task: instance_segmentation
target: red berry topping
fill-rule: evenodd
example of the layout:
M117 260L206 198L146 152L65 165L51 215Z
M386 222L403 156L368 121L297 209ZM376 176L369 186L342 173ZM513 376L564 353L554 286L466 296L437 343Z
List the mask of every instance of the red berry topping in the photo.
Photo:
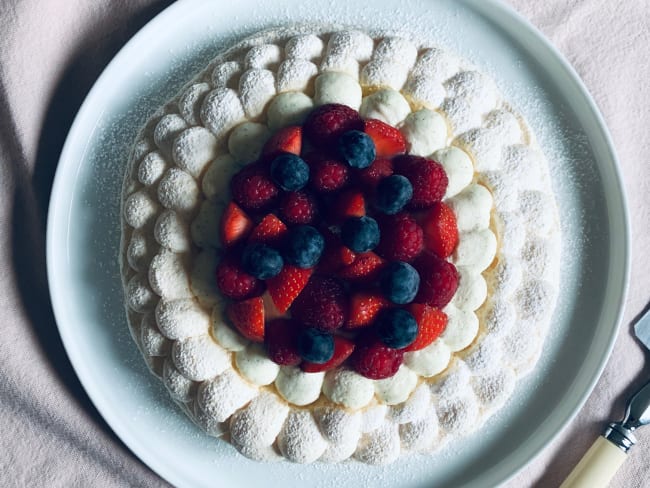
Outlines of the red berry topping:
M355 190L351 190L336 196L336 199L333 203L331 213L331 220L335 223L341 223L350 217L362 217L366 215L366 211L365 198L362 192Z
M263 282L243 271L236 260L231 257L227 257L220 262L216 270L216 282L219 289L225 296L237 300L243 300L261 294L264 289Z
M426 213L422 219L425 247L440 257L445 258L451 255L457 246L459 239L456 217L452 209L442 202L438 202Z
M360 183L368 189L370 190L374 190L381 180L386 177L393 175L393 162L389 159L378 158L368 167L361 170L357 173Z
M235 244L244 240L248 235L253 227L253 222L243 210L234 202L230 202L224 211L221 219L220 234L220 239L225 247L230 247Z
M377 158L391 157L396 155L405 153L406 149L406 143L404 137L398 129L387 124L382 121L375 119L369 119L365 121L365 133L369 135L375 144Z
M325 240L325 250L318 265L319 271L323 273L335 273L345 266L351 264L356 258L356 254L347 247L342 244L339 237L326 229L323 233Z
M324 363L320 364L304 361L301 365L301 369L306 372L311 373L327 371L335 368L341 365L352 353L355 347L354 342L341 336L334 336L334 353L331 359Z
M354 282L369 283L376 279L386 263L386 261L370 250L369 252L361 253L357 255L353 263L343 268L339 271L338 276L343 279Z
M403 361L403 351L390 348L378 340L370 340L360 341L351 357L352 368L358 373L367 378L376 380L388 378L392 376L397 372Z
M282 241L287 231L286 225L277 217L273 214L267 214L262 220L253 230L249 238L249 242L258 242L274 246L278 246Z
M319 155L311 154L305 158L310 167L310 185L313 190L320 193L329 193L341 189L347 184L349 179L350 167L346 164L336 159L326 157Z
M246 166L232 178L230 186L234 201L246 210L260 210L273 204L277 197L279 190L268 174L268 168L260 164L252 164Z
M300 326L293 321L285 319L276 319L266 323L266 328L265 341L268 355L271 360L280 365L287 365L296 366L301 362L301 358L298 352L297 343L297 339Z
M426 252L416 259L413 265L420 275L421 279L418 294L414 301L418 303L425 303L433 307L442 308L450 302L458 288L459 276L454 264L440 258L434 254Z
M380 242L376 250L378 254L388 260L410 262L422 252L424 244L423 231L410 214L403 212L393 216L387 216L380 220L380 225L381 235Z
M407 309L414 317L418 325L418 334L414 342L408 346L401 350L407 352L421 350L429 345L440 336L445 329L447 324L447 315L440 310L424 304L413 303L408 305Z
M341 283L334 278L315 275L310 279L302 293L295 299L291 311L294 318L309 326L315 327L324 331L332 331L342 326L346 320L348 307L345 291Z
M333 147L340 135L350 130L362 130L364 124L357 111L345 105L339 104L327 104L319 107L310 113L304 125L304 134L313 145L317 147L324 148Z
M413 209L424 209L429 208L442 199L446 191L448 183L448 178L443 166L434 161L421 157L411 156L407 155L396 158L394 161L395 172L406 177L410 182L413 187L413 196L408 206Z
M266 282L269 294L274 304L279 312L283 313L287 311L297 296L302 292L313 272L313 268L303 269L287 264L285 264L280 273L276 276L267 280Z
M359 292L352 295L350 302L349 316L346 322L346 328L351 329L369 326L373 323L379 312L391 304L382 294L375 292Z
M304 192L287 192L280 203L280 215L284 221L290 224L308 224L313 222L318 213L318 206L316 201L312 195Z
M226 310L226 314L232 323L243 336L254 342L264 342L265 320L263 297L256 297L243 301L230 303Z
M300 155L302 146L302 128L299 126L290 126L281 129L270 138L264 146L262 153L265 159L269 160L283 153L289 153L297 155Z

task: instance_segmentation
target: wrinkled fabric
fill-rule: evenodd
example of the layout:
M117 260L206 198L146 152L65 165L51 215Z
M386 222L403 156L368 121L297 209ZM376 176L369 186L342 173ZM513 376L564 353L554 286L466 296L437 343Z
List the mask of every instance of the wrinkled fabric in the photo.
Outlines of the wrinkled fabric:
M45 266L45 229L48 202L57 161L73 117L96 78L122 45L150 19L172 2L148 0L3 0L0 6L0 197L5 202L0 207L0 332L0 485L5 486L164 486L168 485L133 455L112 432L89 401L66 356L54 320L49 299ZM626 396L650 377L648 357L631 336L631 324L647 305L650 292L650 214L650 172L648 168L650 113L647 106L650 99L650 1L614 2L610 0L510 0L512 7L539 28L573 65L596 100L611 131L619 155L632 225L632 263L631 280L622 330L605 371L581 412L564 431L506 486L558 486L600 432L604 422L621 417ZM647 461L650 433L640 430L638 444L612 482L612 487L650 487L650 465Z

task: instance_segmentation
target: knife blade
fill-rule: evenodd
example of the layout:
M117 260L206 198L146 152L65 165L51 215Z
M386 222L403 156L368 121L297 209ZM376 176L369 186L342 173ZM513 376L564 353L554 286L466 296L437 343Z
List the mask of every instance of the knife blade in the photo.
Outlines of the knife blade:
M650 380L628 399L623 420L609 424L602 435L596 441L562 484L560 488L605 488L618 469L626 459L627 453L636 443L634 432L637 428L650 423ZM634 333L641 343L650 351L650 309L637 322L634 327Z

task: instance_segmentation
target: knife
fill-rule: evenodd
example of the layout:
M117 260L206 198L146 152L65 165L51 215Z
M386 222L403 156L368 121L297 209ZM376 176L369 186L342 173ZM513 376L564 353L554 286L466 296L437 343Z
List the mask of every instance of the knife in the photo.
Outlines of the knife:
M626 458L628 452L636 442L634 432L637 428L650 423L650 381L630 397L627 403L625 415L622 421L608 424L603 434L594 443L568 477L559 488L602 488L606 487ZM634 329L636 337L646 348L650 350L650 311L647 311L635 325Z

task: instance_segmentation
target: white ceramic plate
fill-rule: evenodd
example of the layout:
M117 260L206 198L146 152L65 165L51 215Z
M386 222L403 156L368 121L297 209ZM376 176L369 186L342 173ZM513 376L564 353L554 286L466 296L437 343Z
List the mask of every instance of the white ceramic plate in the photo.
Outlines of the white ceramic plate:
M203 0L184 0L173 5L144 27L116 56L92 89L72 126L59 163L51 199L47 238L48 275L55 314L67 353L87 393L110 426L138 457L164 478L178 486L267 486L270 478L280 486L494 486L511 476L538 453L579 409L595 383L607 359L617 331L628 274L628 229L625 206L613 148L600 114L572 69L535 29L502 4L494 1L473 0L348 0L344 6L330 6L329 0L207 2ZM119 192L128 152L138 129L150 114L223 47L254 31L291 22L353 23L361 27L403 28L450 48L491 74L505 95L527 117L549 159L558 194L565 242L562 293L553 329L536 372L520 383L510 404L479 432L434 456L411 456L385 468L350 463L336 466L255 463L239 455L231 446L201 433L169 399L161 383L150 375L127 330L117 260L119 245Z

